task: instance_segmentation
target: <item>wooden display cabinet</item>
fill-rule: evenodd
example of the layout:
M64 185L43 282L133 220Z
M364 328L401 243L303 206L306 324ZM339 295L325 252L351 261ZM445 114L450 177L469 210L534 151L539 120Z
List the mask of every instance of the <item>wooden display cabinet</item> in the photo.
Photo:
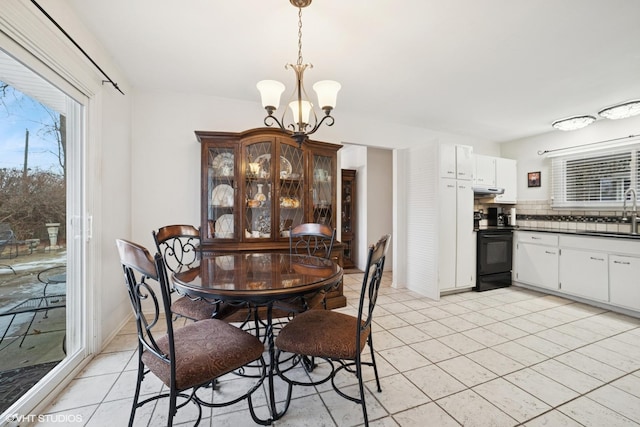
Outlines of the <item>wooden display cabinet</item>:
M343 146L310 140L303 143L301 148L292 138L280 130L268 128L259 128L237 133L229 132L195 131L196 135L201 144L201 244L204 251L219 252L252 251L289 251L289 229L301 223L312 222L323 223L336 228L336 201L337 151ZM329 309L346 305L341 286L338 290L329 295L327 303ZM343 266L342 252L344 245L337 241L331 257Z
M357 255L355 251L356 247L356 183L356 170L348 169L341 169L341 176L342 189L341 194L341 242L344 244L343 257L344 268L354 268Z

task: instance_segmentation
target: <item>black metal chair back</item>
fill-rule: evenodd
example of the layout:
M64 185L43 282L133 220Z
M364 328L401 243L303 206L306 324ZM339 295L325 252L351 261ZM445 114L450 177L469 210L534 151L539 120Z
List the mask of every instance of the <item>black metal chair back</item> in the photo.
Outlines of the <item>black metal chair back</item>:
M335 239L336 230L324 224L312 223L303 223L292 228L289 234L290 246L290 254L304 254L326 258L330 258L331 253Z
M171 291L162 255L156 254L153 259L145 247L117 238L116 242L124 274L130 302L134 313L138 336L138 376L129 425L133 425L137 408L158 399L168 397L170 402L167 426L171 426L178 408L192 402L197 405L199 413L196 425L201 421L202 405L210 407L227 406L248 398L251 414L255 421L260 421L254 413L251 394L260 387L266 375L266 365L262 357L264 346L257 338L225 322L215 319L206 319L174 330L171 312ZM242 395L220 403L200 399L197 392L199 388L212 383L220 376L239 369L256 360L261 360L254 368L259 369L256 382ZM150 371L168 387L169 391L154 395L139 402L141 383ZM177 396L185 397L186 402L177 405ZM188 388L194 391L184 393Z
M186 268L191 268L198 265L200 258L199 248L200 246L200 230L192 225L170 225L159 228L157 231L152 232L158 252L162 255L165 265L170 271L174 273Z

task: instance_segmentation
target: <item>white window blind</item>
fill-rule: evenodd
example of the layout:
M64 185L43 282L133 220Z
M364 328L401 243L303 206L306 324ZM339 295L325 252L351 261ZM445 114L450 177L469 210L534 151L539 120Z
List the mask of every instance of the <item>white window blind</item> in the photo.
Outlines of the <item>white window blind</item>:
M552 159L552 208L583 208L588 209L611 208L622 209L625 191L630 187L639 190L640 174L640 142L636 141L634 144L584 152L560 155Z

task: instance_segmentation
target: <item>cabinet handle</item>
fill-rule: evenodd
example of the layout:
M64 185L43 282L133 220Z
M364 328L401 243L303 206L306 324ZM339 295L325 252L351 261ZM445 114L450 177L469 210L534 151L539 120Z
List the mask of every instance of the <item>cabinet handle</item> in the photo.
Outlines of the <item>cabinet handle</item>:
M548 254L556 255L556 252L545 250L545 253Z
M600 261L604 261L604 258L590 257L591 260Z
M450 184L448 184L447 187L450 188L455 188L455 186Z
M630 262L626 261L620 261L614 260L614 264L630 265Z
M539 240L543 239L541 237L531 236L531 239L534 240Z

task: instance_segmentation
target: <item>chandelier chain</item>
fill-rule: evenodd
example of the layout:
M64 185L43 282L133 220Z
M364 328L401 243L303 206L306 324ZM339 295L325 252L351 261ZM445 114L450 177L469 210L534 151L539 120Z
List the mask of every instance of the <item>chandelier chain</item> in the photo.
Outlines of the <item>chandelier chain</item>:
M302 54L302 7L299 7L298 18L299 18L298 23L298 56L297 65L302 65L303 61Z

